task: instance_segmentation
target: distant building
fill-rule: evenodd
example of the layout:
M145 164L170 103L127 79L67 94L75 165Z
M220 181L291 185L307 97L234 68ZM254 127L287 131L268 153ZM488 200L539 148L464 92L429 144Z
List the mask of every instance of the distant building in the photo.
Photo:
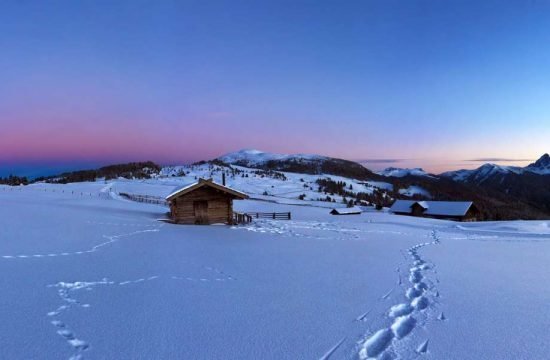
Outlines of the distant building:
M401 215L405 215L443 219L447 219L459 221L477 221L479 217L479 211L472 201L467 202L459 201L425 201L403 200L396 200L390 209L390 212Z
M358 207L350 207L348 208L336 208L331 210L330 214L335 215L357 215L362 213L362 210Z
M181 188L177 189L165 198L169 204L171 218L175 223L182 224L212 224L219 223L234 224L233 200L247 199L248 195L225 186L214 182L212 179L201 179L199 181Z

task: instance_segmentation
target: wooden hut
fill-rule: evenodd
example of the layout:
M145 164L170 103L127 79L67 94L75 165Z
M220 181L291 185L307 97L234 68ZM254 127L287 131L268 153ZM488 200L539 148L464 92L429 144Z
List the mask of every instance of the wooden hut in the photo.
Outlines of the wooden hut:
M225 186L214 182L212 179L201 179L197 182L176 190L165 198L169 202L171 218L175 223L182 224L213 224L218 223L233 224L233 200L238 199L247 199L248 195Z

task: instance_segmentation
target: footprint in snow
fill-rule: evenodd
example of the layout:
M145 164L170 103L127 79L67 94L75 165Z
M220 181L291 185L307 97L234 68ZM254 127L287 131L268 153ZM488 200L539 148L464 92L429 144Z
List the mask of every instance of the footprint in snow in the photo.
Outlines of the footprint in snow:
M429 304L429 300L425 297L423 295L412 300L411 305L412 306L416 309L419 310L423 310L427 308Z
M396 338L400 339L404 337L410 333L416 325L416 319L409 315L405 316L401 316L395 319L394 323L392 324L391 329L394 334Z
M387 349L394 337L393 332L389 329L381 329L375 333L365 341L361 350L359 353L359 357L362 359L366 359L375 357L379 355Z
M400 304L392 306L389 311L389 316L394 318L405 315L408 315L415 309L409 304L402 303L404 304Z

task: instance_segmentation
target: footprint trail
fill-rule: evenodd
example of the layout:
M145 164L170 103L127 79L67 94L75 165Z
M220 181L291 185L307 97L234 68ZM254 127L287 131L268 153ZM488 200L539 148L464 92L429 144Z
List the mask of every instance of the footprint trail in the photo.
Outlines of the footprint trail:
M56 257L69 256L75 256L94 253L102 248L112 244L118 241L123 238L132 236L144 233L159 232L162 225L158 225L157 228L133 231L133 232L116 235L103 235L103 238L107 240L90 248L85 250L70 252L51 253L37 254L30 254L8 255L2 255L1 257L4 259L23 259Z
M131 280L115 281L104 278L98 281L86 282L87 281L65 282L59 282L55 284L48 285L49 288L56 288L58 295L63 303L55 309L46 313L47 317L52 318L50 322L56 329L56 333L62 337L73 350L73 354L68 360L78 360L83 359L83 353L91 347L88 342L77 337L75 332L66 324L59 319L63 314L72 308L80 308L87 309L92 306L86 303L82 303L73 296L78 292L83 290L90 291L99 286L125 286L132 285L164 279L171 280L181 280L191 282L209 282L232 281L237 280L232 276L224 273L224 272L212 267L202 267L202 268L215 274L210 278L205 277L199 278L195 277L173 276L164 276L155 275Z
M393 305L387 312L387 316L391 323L390 326L375 331L359 344L358 356L361 360L370 359L384 359L388 357L393 358L397 351L396 345L414 331L416 327L422 324L422 320L428 317L427 311L435 305L435 298L440 295L434 284L428 277L429 272L433 273L435 265L428 262L421 256L420 251L423 247L441 244L437 233L434 229L430 234L431 241L415 245L407 250L410 263L408 278L408 287L405 292L405 296L408 302ZM428 339L409 351L421 355L428 352ZM445 319L442 312L439 319Z

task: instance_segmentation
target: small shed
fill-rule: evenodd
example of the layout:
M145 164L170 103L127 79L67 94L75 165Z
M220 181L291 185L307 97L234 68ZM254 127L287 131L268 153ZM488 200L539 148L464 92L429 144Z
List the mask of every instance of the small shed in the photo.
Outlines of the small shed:
M341 208L335 208L331 210L330 214L335 215L358 215L362 213L362 209L358 207L354 206L355 207Z
M181 224L213 224L218 223L233 224L233 200L247 199L248 195L220 184L216 183L211 179L201 179L199 181L175 190L175 191L166 197L168 204L169 202L171 219L176 223Z
M476 221L479 217L479 211L472 201L425 201L403 200L396 200L390 209L390 212L401 215L406 215L444 219L463 221Z

